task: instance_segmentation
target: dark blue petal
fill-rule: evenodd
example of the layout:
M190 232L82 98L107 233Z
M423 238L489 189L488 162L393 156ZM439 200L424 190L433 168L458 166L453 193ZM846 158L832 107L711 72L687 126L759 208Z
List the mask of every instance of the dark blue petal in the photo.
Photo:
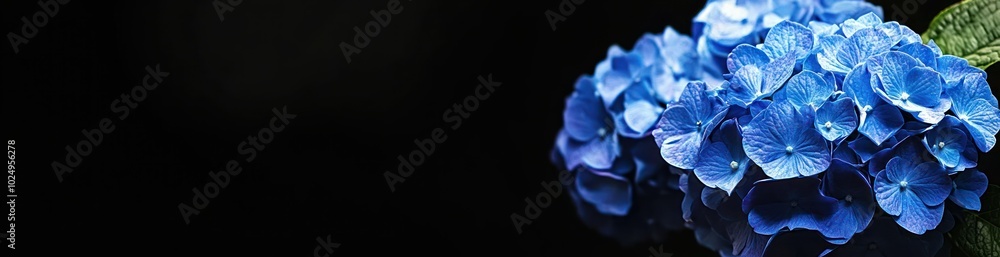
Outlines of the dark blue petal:
M593 204L598 211L608 215L623 216L627 214L632 204L632 188L628 180L610 173L588 170L584 169L577 173L576 184L581 197L585 200Z
M826 220L827 225L833 232L831 238L849 239L853 234L863 231L867 226L874 215L875 209L874 197L871 186L868 181L867 177L852 165L835 159L824 177L823 192L828 196L838 199L839 203L837 212Z
M849 98L841 98L836 101L824 104L817 110L814 124L816 129L829 141L834 141L838 139L844 138L851 134L857 127L857 115L855 112L853 101Z
M819 190L819 180L813 177L760 181L751 189L743 203L743 210L749 214L748 220L755 232L766 235L772 235L784 228L818 230L823 234L831 233L821 221L836 212L836 199L822 195Z
M953 202L963 208L976 211L980 211L981 207L980 197L984 194L988 185L988 180L985 174L977 170L973 169L961 172L954 180L954 188L949 198Z
M901 194L904 196L901 200L904 210L899 216L895 217L895 222L908 231L915 234L922 235L928 230L934 229L942 220L944 209L944 205L940 204L936 206L925 206L912 191L905 191Z
M905 191L912 191L925 205L930 206L938 205L944 202L947 198L952 188L951 180L943 168L939 164L932 162L923 162L914 168L912 167L907 171L903 181L909 182Z
M904 125L904 120L901 113L895 106L883 104L874 108L859 126L858 131L863 135L867 137L877 144L880 144L897 132Z

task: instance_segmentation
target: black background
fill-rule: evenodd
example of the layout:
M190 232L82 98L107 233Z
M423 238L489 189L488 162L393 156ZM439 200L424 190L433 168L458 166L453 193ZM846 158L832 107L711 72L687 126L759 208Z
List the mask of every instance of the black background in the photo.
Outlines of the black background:
M329 236L342 246L330 256L444 255L449 256L499 255L510 256L649 256L648 245L624 247L587 229L577 218L569 197L563 194L519 235L509 217L524 210L524 198L543 191L539 183L557 179L557 171L547 158L562 120L564 101L578 75L591 72L613 43L628 48L644 33L660 33L668 25L690 35L691 18L703 7L704 1L585 1L552 31L543 12L557 10L561 1L400 1L404 9L348 64L337 45L354 40L354 28L373 20L368 11L385 9L386 1L245 1L220 21L211 1L70 1L16 55L6 42L2 46L3 140L17 139L18 167L17 254L37 256L66 251L81 253L194 255L242 255L311 256L318 237ZM235 146L268 124L273 107L298 115L204 210L186 225L177 207L179 203L191 204L192 189L209 182L208 172L222 170L229 159L242 158ZM49 164L65 159L65 147L84 139L79 130L96 128L101 118L112 118L117 128L60 183ZM412 141L429 137L434 128L444 128L448 137L409 178L390 193L382 172L396 170L396 156L417 149ZM169 75L123 122L108 108L112 101L141 83L145 66L159 64ZM479 75L489 75L503 84L453 131L442 118L443 112L474 93ZM3 32L21 32L21 18L41 10L34 1L3 1ZM662 246L677 257L715 255L697 245L690 231L680 231ZM934 15L955 1L926 1L902 23L922 33ZM883 7L890 20L904 1L873 1ZM980 158L981 169L996 181L992 158L995 152ZM990 76L991 85L1000 85L996 75ZM997 75L997 65L987 71Z

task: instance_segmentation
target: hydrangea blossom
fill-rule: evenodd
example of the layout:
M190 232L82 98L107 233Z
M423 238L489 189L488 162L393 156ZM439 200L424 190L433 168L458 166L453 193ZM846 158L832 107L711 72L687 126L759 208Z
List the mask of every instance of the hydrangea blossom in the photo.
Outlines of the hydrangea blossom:
M854 256L877 252L903 256L931 256L941 250L943 235L953 227L952 207L979 210L988 179L977 168L978 154L993 149L1000 126L1000 108L986 81L986 73L960 57L944 55L933 41L924 44L912 29L894 22L883 22L881 8L859 0L713 0L695 17L692 38L668 28L661 34L645 34L628 50L613 45L591 75L581 76L566 103L564 128L558 133L552 161L576 176L569 190L581 220L592 228L627 245L663 239L664 231L686 227L694 230L698 242L723 256L789 255L794 256Z
M941 247L942 234L950 229L951 216L944 202L950 199L959 208L976 210L987 183L985 174L975 169L978 152L992 149L1000 126L1000 111L985 79L985 73L954 56L944 55L932 41L924 45L912 30L895 22L882 22L879 14L870 13L835 24L812 22L809 27L789 19L773 25L762 43L736 45L727 57L725 81L715 90L706 87L704 94L685 93L664 112L654 134L665 161L684 169L694 168L682 177L686 197L681 208L689 225L695 229L701 243L725 255L749 255L772 254L854 256L871 249L856 245L859 240L870 241L870 247L916 247L899 252L933 256ZM676 135L692 130L676 125L722 116L721 126L711 126L688 141L666 140L658 135ZM670 109L687 110L721 100L723 107L701 108L697 118ZM714 102L702 100L709 95L718 95ZM733 204L743 211L733 211Z

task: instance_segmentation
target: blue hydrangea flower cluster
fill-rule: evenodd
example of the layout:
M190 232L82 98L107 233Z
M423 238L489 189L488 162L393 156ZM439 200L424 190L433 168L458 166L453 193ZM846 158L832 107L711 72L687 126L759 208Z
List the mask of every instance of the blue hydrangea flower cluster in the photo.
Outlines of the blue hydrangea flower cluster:
M693 38L681 34L669 27L661 34L645 34L628 51L616 45L609 48L606 59L598 64L593 74L578 78L573 93L567 99L564 114L564 127L558 134L552 160L558 166L571 172L576 178L569 191L582 221L606 236L613 237L626 245L649 241L661 241L664 231L698 227L687 212L678 212L676 207L690 195L687 178L698 162L698 156L682 154L699 151L712 129L730 119L726 105L717 101L719 89L731 75L724 71L729 67L728 54L738 47L763 42L768 31L784 20L814 23L827 31L836 26L821 22L839 23L869 12L881 13L881 8L860 0L711 0L694 20ZM697 103L695 108L671 111L704 122L693 125L677 124L682 133L665 137L653 137L658 122L681 122L681 118L659 118L670 106L684 106ZM713 147L733 153L724 159L740 158L739 163L724 162L725 167L735 166L744 173L755 166L738 146L719 143ZM711 138L728 137L738 139L743 136L734 122L725 126L731 132L718 133ZM764 57L777 59L784 56L785 48L773 46L764 50ZM793 62L801 68L805 62L797 55L770 65L776 67ZM759 112L768 106L749 100L740 108ZM742 180L731 175L725 183L730 193ZM758 98L749 91L732 92L732 96L747 99ZM659 145L663 157L674 154L678 161L665 163L657 151ZM755 90L775 91L779 85L769 80L767 87ZM745 71L765 69L764 65L753 65ZM808 83L812 77L802 77L800 83Z
M934 256L942 246L943 235L954 224L947 205L977 211L988 181L985 175L976 169L978 155L993 148L1000 126L1000 110L986 80L986 73L957 56L943 55L933 41L923 44L919 35L897 22L883 22L879 14L870 13L836 24L812 21L807 26L789 19L773 24L761 44L737 44L726 58L727 79L716 88L699 81L689 82L676 102L668 104L652 134L666 163L689 171L681 176L680 188L686 193L682 206L684 219L695 229L699 242L725 256L854 256L877 253L899 256Z

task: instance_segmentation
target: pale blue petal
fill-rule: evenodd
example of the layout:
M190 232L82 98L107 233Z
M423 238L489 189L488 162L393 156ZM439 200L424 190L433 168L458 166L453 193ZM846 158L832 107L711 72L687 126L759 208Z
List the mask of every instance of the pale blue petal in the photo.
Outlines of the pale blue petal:
M846 67L852 68L858 64L864 62L870 57L882 53L888 52L892 44L888 35L879 30L871 28L866 28L858 31L848 38L846 42L839 49L836 56L838 61Z
M767 34L762 49L771 59L778 59L792 52L796 59L802 59L810 52L813 47L813 38L812 31L803 25L792 21L785 20L772 27Z
M898 51L908 54L913 57L920 61L924 65L930 67L937 67L937 56L931 48L921 43L917 42L918 43L911 43L903 46L898 49Z
M748 44L743 44L738 46L728 55L727 62L727 67L731 73L734 73L744 66L749 65L760 67L771 61L767 54L761 50Z
M789 78L791 76L795 66L795 60L794 55L789 54L779 58L775 59L770 63L760 68L762 73L762 84L760 89L763 97L768 97L781 87Z
M832 71L841 74L845 74L853 69L854 65L848 65L838 60L838 55L841 48L846 44L848 44L847 38L839 35L832 35L830 36L824 36L820 37L817 45L818 53L816 57L818 63L822 69Z
M986 73L981 69L971 66L966 59L951 55L943 55L937 58L937 70L945 80L947 84L946 88L950 88L956 86L964 78L968 75L978 74L985 78ZM995 103L995 97L993 97L993 103Z

